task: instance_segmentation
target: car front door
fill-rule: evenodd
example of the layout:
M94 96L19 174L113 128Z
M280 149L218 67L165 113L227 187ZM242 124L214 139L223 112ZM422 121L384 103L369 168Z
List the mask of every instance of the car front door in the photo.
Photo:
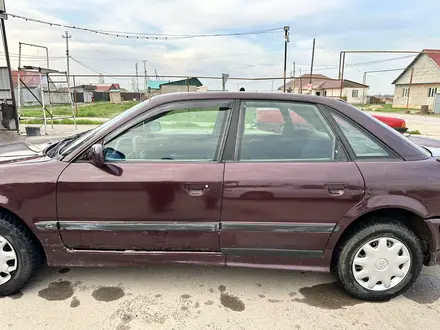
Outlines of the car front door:
M94 167L87 159L87 152L69 165L59 178L57 193L58 221L63 242L68 247L76 249L158 251L219 251L219 226L224 167L220 160L232 102L225 100L173 102L148 111L144 116L113 132L102 141L105 158L105 168Z
M308 266L320 267L324 249L331 233L336 230L336 224L348 211L362 200L364 195L364 180L355 163L350 160L340 140L332 127L330 117L318 105L307 103L258 101L242 101L240 107L240 117L233 161L226 162L221 227L221 238L220 243L222 252L228 255L226 262L230 265L258 264L263 265L301 265L305 257L316 259L315 264L308 262ZM256 114L262 108L280 112L279 118L283 123L282 131L258 129L259 125L254 125Z

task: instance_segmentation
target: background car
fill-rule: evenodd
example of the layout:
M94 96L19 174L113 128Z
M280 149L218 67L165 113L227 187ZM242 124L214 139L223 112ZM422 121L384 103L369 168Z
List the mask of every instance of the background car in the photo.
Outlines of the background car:
M284 125L284 120L280 113L278 109L264 108L260 108L256 110L255 117L254 126L262 130L277 132L281 132ZM405 133L408 129L406 126L406 121L402 119L394 117L372 114L370 115L381 121L401 133ZM297 115L292 113L291 117L294 122L304 123L303 119Z

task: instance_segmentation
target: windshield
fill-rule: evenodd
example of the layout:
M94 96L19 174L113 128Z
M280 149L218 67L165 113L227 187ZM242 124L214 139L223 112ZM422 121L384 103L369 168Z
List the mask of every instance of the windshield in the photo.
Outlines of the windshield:
M115 122L123 120L127 117L129 117L132 113L136 112L139 108L143 107L143 106L152 99L148 99L138 104L116 116L104 123L80 136L72 141L61 149L59 153L64 156L68 155L70 153L78 146L82 144L93 136L99 131L107 128L114 124Z

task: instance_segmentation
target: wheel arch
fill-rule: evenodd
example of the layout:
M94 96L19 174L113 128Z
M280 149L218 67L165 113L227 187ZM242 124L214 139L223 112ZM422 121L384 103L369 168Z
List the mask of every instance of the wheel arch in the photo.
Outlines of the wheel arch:
M35 245L38 249L42 257L44 262L46 261L46 254L43 246L42 243L35 233L23 219L18 215L14 212L6 208L2 205L0 205L0 215L1 217L4 213L5 214L12 216L13 222L14 222L19 226L23 228L29 232Z
M335 258L339 252L339 247L344 240L354 234L362 226L368 225L370 223L374 223L374 220L378 218L387 218L392 219L401 223L414 232L419 239L420 240L424 256L424 263L425 265L429 263L429 256L435 244L433 233L431 232L430 228L421 215L411 210L400 207L385 207L373 210L372 210L361 215L344 227L340 226L337 237L330 237L326 250L332 250L332 266L333 266ZM334 232L332 236L336 233Z

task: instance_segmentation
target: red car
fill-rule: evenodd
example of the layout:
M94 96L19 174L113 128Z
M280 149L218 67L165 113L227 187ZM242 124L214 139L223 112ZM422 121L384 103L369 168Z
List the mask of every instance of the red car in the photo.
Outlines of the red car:
M333 272L346 291L358 299L387 300L407 290L419 276L422 267L440 263L440 159L381 122L343 102L315 96L269 93L196 93L168 93L144 101L92 130L60 141L48 147L43 153L22 159L0 162L0 296L12 294L23 287L43 263L57 267L91 267L143 265L149 263L165 263L208 265L222 267L248 267L308 271ZM278 123L281 117L285 123L281 134L256 129L252 124L255 117L259 117L269 108L279 112L267 111L269 120Z
M284 120L280 114L279 109L265 108L257 108L255 114L256 114L254 123L255 127L256 127L262 130L275 132L280 133L284 125ZM372 114L371 116L377 119L401 133L405 133L408 129L406 126L405 120L399 118ZM293 112L291 113L292 121L295 123L301 123L306 124L303 118L302 118Z

